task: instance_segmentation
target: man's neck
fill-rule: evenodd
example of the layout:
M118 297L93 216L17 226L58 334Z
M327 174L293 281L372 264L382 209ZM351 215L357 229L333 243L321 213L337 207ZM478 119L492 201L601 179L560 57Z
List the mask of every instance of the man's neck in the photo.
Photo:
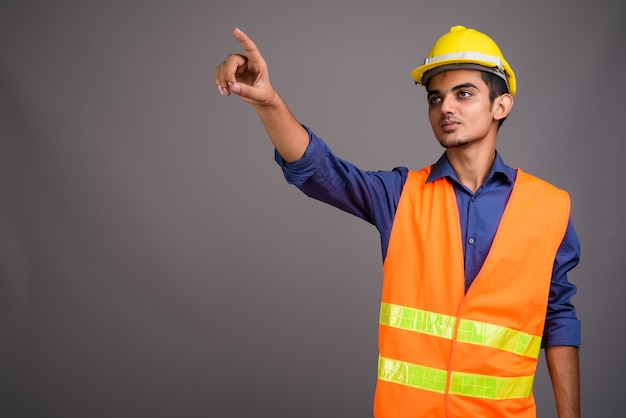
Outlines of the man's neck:
M459 182L475 193L482 184L486 181L494 162L496 153L494 147L455 147L446 150L446 155L456 175Z

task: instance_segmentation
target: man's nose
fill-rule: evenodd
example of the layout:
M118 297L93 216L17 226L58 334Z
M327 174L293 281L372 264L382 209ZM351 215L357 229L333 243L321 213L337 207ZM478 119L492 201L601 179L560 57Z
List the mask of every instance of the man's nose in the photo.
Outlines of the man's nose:
M451 97L447 95L441 98L441 104L440 109L442 114L453 114L455 109L454 105L454 101L452 97Z

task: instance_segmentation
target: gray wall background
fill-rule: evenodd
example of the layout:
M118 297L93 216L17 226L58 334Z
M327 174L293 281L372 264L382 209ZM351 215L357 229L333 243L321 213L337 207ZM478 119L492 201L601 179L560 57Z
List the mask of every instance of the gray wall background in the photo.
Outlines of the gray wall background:
M514 109L501 132L498 146L506 161L570 191L573 203L572 217L583 245L582 262L569 279L580 287L575 302L583 324L582 403L585 416L608 417L620 408L626 346L622 301L626 288L624 277L624 102L625 34L617 2L524 1L512 4L493 1L455 2L323 0L312 2L282 0L226 2L186 1L2 1L0 13L0 417L371 417L377 355L376 338L382 262L376 230L364 222L306 197L284 182L265 133L253 110L235 97L222 98L213 85L213 69L229 53L241 50L229 31L239 25L256 41L269 64L271 80L297 117L329 142L335 152L367 169L389 169L400 164L419 169L441 155L427 121L424 89L413 86L409 72L420 63L436 38L457 23L478 28L495 38L517 74L519 90ZM550 384L542 357L535 388L540 417L556 417Z

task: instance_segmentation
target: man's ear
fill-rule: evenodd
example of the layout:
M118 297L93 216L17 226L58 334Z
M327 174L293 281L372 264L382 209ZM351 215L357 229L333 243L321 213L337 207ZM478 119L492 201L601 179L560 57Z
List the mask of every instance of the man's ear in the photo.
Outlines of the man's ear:
M507 117L513 106L514 102L513 98L510 94L506 93L501 95L494 100L494 103L492 108L494 120L501 120Z

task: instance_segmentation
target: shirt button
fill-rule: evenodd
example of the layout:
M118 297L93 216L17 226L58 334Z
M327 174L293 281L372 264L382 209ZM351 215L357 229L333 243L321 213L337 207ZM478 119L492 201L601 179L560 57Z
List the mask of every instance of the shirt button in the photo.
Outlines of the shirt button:
M469 244L474 244L475 241L474 238L469 238L468 241Z
M472 196L471 201L474 202L476 201L476 197L474 196Z

